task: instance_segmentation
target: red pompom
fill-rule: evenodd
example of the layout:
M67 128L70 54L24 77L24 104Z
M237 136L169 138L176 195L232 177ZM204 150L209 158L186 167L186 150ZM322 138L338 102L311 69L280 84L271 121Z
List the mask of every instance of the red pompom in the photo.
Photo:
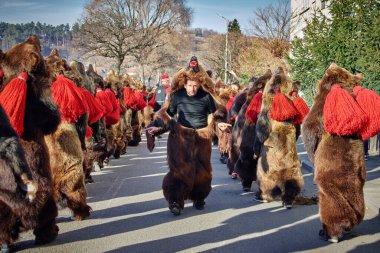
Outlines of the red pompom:
M331 134L335 134L341 136L352 135L356 133L361 129L367 124L368 118L363 110L359 106L353 97L345 90L336 84L332 86L332 87L326 98L324 106L324 127L326 131Z
M85 101L87 101L87 102L89 109L89 115L88 120L90 124L91 124L97 121L104 116L104 108L95 98L89 91L82 87L80 88L79 88Z
M148 105L152 107L153 109L155 106L155 99L156 95L155 92L150 100L149 99Z
M105 91L105 92L108 96L111 102L113 108L111 112L105 116L105 121L106 125L113 125L118 123L120 119L120 105L118 100L113 92L108 88Z
M85 134L86 139L88 139L92 137L93 133L93 131L91 127L89 126L87 126L86 131L86 136Z
M255 94L248 107L245 114L246 119L251 123L255 123L255 125L257 120L261 109L262 101L262 92L258 92L260 93Z
M137 104L137 100L135 95L131 88L129 87L125 87L123 91L124 97L124 105L126 108L130 108L134 109L135 108Z
M270 113L270 117L275 120L279 121L283 121L288 120L297 116L298 112L297 110L292 103L283 93L279 93L274 96L272 107Z
M88 111L88 106L85 100L84 100L80 91L73 81L67 78L63 75L58 75L57 80L52 84L51 88L53 92L52 95L56 103L59 107L61 114L62 121L63 119L70 123L76 122L80 116Z
M229 112L235 99L235 97L231 97L230 99L229 97L228 103L227 101L226 108L227 112Z
M137 110L143 110L147 105L147 104L143 96L140 92L136 91L134 93L136 100L136 106Z
M293 123L297 125L302 123L303 121L303 120L309 112L309 109L306 103L301 97L297 97L292 101L295 107L299 113L295 118L293 122Z
M113 108L113 106L108 95L102 90L98 88L97 90L96 88L96 94L95 98L97 102L98 102L103 106L104 110L104 114L103 116L107 115L112 112Z
M171 87L169 84L164 91L165 94L168 94L170 92L171 88Z
M23 135L24 129L24 123L25 109L27 89L27 85L26 80L27 82L28 77L27 73L19 73L19 76L11 80L0 94L0 102L8 116L11 124L14 129L19 136Z
M356 97L357 102L361 108L366 114L368 117L368 121L366 125L357 133L364 140L368 139L374 136L380 132L380 96L375 92L371 90L364 88L360 86L356 86L353 90Z

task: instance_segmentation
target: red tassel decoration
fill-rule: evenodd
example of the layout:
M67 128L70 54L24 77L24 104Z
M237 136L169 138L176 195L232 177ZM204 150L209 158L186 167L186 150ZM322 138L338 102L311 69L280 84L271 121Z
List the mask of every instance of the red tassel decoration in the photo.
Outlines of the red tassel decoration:
M297 110L284 94L280 93L279 93L274 96L272 107L270 113L270 117L275 120L279 121L283 121L288 120L297 116L298 112Z
M247 120L251 123L257 124L256 123L257 119L261 109L262 101L262 93L261 91L256 94L255 95L251 101L246 111L245 116Z
M170 92L171 88L171 87L169 84L166 89L164 91L165 94L168 94Z
M309 109L306 103L301 97L297 97L292 101L295 107L299 113L295 118L293 122L293 123L297 125L302 123L303 121L303 120L309 112Z
M113 111L113 106L108 95L100 88L97 88L96 90L96 94L95 98L97 102L98 102L102 105L104 109L104 113L103 116L107 115Z
M87 102L89 109L89 116L88 120L90 124L91 124L97 121L104 116L104 108L95 98L89 91L82 87L80 88L79 88L85 101L87 101Z
M155 104L155 99L156 95L155 92L150 100L149 99L148 105L153 108L154 108Z
M116 97L114 93L108 88L105 91L106 94L109 98L111 102L113 108L111 112L107 115L106 114L105 119L106 125L113 125L118 123L120 119L120 107L119 102Z
M235 97L231 97L231 99L230 97L226 105L227 112L229 112L235 99Z
M59 107L61 114L62 121L63 119L70 123L76 122L80 116L88 111L88 106L86 102L83 98L79 89L72 80L68 79L63 75L58 75L57 80L52 84L51 88L53 92L52 95L56 103Z
M25 109L27 89L27 85L26 80L27 82L28 77L27 73L22 72L15 78L11 80L0 94L0 102L8 116L11 124L14 129L19 136L23 135L24 129L24 123Z
M364 88L360 86L356 86L353 90L356 97L356 101L364 112L365 112L368 117L368 121L366 125L358 132L358 135L362 137L363 140L366 140L374 136L380 132L380 96L375 92L371 90Z
M137 110L143 110L147 105L143 96L140 92L136 91L134 93L136 100L136 106Z
M352 135L356 133L366 125L368 121L368 118L363 110L359 106L353 97L345 90L336 84L332 86L332 87L326 98L323 111L324 111L324 127L326 131L331 134L335 134L341 136Z
M93 131L91 127L89 126L87 126L86 131L86 133L85 138L88 139L92 137L93 133Z
M130 87L125 87L123 91L124 97L124 104L126 108L130 108L134 109L135 108L137 104L137 100L135 95L134 94L134 93Z

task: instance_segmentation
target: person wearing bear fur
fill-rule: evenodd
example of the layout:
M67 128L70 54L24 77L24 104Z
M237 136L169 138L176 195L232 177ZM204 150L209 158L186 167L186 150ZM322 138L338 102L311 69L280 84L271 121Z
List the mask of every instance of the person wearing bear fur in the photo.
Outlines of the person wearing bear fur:
M304 183L301 171L301 165L298 156L296 146L296 131L293 120L299 113L288 96L293 83L286 75L283 69L280 66L265 87L262 96L262 103L260 113L257 120L256 127L256 141L260 141L259 157L257 163L257 182L260 189L256 193L255 200L262 202L274 201L277 197L281 197L283 204L287 209L291 208Z
M302 124L302 137L307 153L315 168L315 181L318 187L318 199L320 218L323 228L318 232L321 239L336 243L342 239L344 233L348 232L355 226L361 223L364 217L365 211L364 194L363 189L366 178L366 171L364 157L364 148L363 141L377 134L380 130L380 113L378 109L380 105L380 96L374 92L359 86L362 76L353 74L335 64L330 64L318 86L318 92L310 112Z
M7 116L0 103L0 174L3 179L0 185L0 216L8 216L7 213L12 212L16 214L16 216L21 216L21 212L20 208L25 209L29 209L28 204L35 199L38 186L32 179L32 175L26 161L24 152L21 146L19 138L10 123ZM10 227L6 225L10 222L6 219L0 219L0 225L1 229L0 236L0 248L1 252L6 252L11 249L13 242L17 239L12 231L16 227Z
M168 202L170 211L175 215L179 215L184 208L184 201L188 199L192 200L195 208L200 210L204 208L206 198L211 190L211 138L217 125L221 128L223 128L223 123L217 124L217 122L225 122L227 117L227 112L221 108L214 98L209 92L212 88L212 81L193 56L187 69L183 69L174 77L172 86L165 104L154 116L154 120L146 130L148 150L152 151L154 147L154 137L167 131L170 131L167 144L168 149L167 153L168 159L169 171L165 177L162 185L164 196ZM208 124L208 116L213 113L213 118ZM177 116L177 121L170 117Z
M59 230L55 219L58 214L57 208L52 193L52 178L50 172L49 156L44 136L55 132L60 121L60 113L51 96L50 86L51 82L51 74L41 54L41 46L39 40L36 36L30 36L23 42L14 46L4 53L0 50L0 68L4 71L3 88L0 94L0 101L14 129L20 137L20 142L25 154L25 159L33 178L37 185L34 201L20 204L20 198L12 194L0 194L3 198L0 202L0 242L14 243L17 239L21 230L25 231L33 228L35 237L35 244L45 244L54 240L57 236ZM12 186L15 190L17 186L6 179L10 174L5 175L0 171L0 184L8 189ZM15 154L11 159L17 159Z

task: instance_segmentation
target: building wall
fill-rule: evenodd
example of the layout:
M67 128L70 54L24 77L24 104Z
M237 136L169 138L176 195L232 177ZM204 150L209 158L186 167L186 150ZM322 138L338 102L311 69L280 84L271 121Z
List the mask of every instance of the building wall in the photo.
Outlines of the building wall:
M306 26L306 21L310 19L313 15L314 11L321 10L325 16L330 17L328 9L329 0L291 0L291 13L292 11L291 27L290 40L292 40L296 37L301 38L303 37L303 33Z

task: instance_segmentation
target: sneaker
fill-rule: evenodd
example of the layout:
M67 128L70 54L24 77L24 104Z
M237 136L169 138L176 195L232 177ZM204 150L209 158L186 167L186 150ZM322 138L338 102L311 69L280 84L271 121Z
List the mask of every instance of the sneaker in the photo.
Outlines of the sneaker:
M232 180L233 179L237 179L238 176L236 172L233 172L231 175Z
M369 154L365 155L365 160L366 162L369 158L369 155L367 155Z
M339 238L336 236L329 237L327 234L326 230L322 229L319 232L319 236L321 240L328 241L332 243L337 243L339 242Z
M338 237L334 236L332 238L331 236L328 240L329 242L334 243L338 243L339 241Z

